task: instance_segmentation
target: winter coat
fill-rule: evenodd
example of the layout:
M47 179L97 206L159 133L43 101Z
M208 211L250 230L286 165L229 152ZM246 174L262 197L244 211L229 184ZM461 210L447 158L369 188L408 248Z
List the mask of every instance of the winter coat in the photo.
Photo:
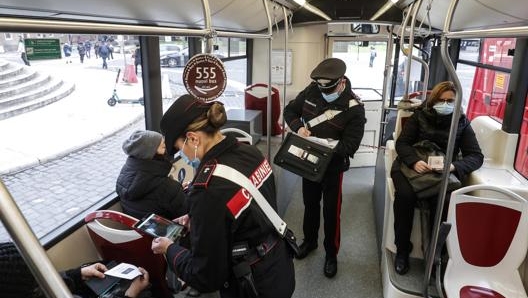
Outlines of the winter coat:
M183 191L180 183L167 176L172 166L171 163L165 160L151 159L147 160L128 157L125 164L122 168L117 180L116 187L116 191L120 198L121 204L124 212L139 219L151 213L154 213L169 219L174 219L186 213L186 196Z
M400 160L412 169L415 163L420 160L413 146L416 143L423 140L428 140L437 144L445 154L447 150L449 132L452 114L446 115L440 115L432 108L427 109L422 107L415 111L411 117L406 121L402 131L395 144L395 148ZM467 117L463 113L459 118L452 160L452 163L455 167L455 174L460 181L463 181L469 173L476 170L481 167L484 158L473 130ZM391 171L400 171L399 167L391 167Z
M326 102L316 83L313 82L298 94L296 98L288 103L284 110L284 116L285 120L292 131L296 132L306 123L329 110L338 110L342 112L331 119L323 122L309 129L312 136L320 138L330 138L339 141L335 148L335 153L327 171L343 171L348 169L349 165L349 157L353 157L359 147L364 134L364 127L366 122L364 106L357 95L352 92L349 80L347 79L346 86L339 98L330 103Z

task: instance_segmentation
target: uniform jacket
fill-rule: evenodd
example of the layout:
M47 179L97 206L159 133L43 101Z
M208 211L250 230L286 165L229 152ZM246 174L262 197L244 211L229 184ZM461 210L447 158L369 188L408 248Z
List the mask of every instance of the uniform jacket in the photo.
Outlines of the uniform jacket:
M396 141L395 147L399 159L412 169L415 163L420 160L412 146L416 143L423 140L428 140L434 142L441 148L444 153L447 151L449 132L452 115L438 115L434 109L419 108L414 113L405 123L405 125L400 135ZM481 166L483 162L483 156L474 132L467 117L462 114L459 118L452 160L452 164L456 167L455 175L462 181L467 175ZM391 171L398 171L399 167L393 167Z
M313 82L298 94L296 98L288 103L284 110L284 116L285 120L292 131L296 132L306 123L329 110L340 110L342 112L333 118L308 129L311 131L311 136L322 138L330 138L339 141L335 148L335 153L327 171L332 170L347 171L349 164L349 157L353 157L360 145L364 132L364 126L366 122L364 107L358 96L353 93L348 79L347 79L345 88L338 99L330 103L326 102L321 93L316 83ZM350 106L352 100L353 106Z
M240 186L228 180L210 175L216 163L223 164L234 168L248 177L258 180L256 186L272 207L276 209L276 196L274 178L270 165L256 147L240 143L232 136L226 136L226 138L209 150L202 160L199 171L192 183L189 195L191 226L190 238L192 250L188 250L175 243L169 246L167 253L168 265L185 281L192 287L204 293L223 289L225 284L232 279L231 247L234 242L247 241L250 248L258 245L263 242L270 233L275 233L273 227L269 224L256 203L252 203L245 198Z
M119 196L124 212L139 219L148 214L155 213L161 216L169 219L173 219L186 213L186 196L183 191L181 184L167 176L171 168L171 162L164 160L153 159L147 160L134 158L129 156L118 177L116 185L116 191Z

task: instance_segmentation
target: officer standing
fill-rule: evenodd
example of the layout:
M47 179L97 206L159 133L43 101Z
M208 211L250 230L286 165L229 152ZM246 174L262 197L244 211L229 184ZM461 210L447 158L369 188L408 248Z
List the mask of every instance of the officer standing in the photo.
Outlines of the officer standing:
M318 247L318 232L320 224L320 202L323 198L323 212L325 237L323 242L326 253L324 271L325 277L332 278L337 272L337 256L340 245L340 216L342 196L342 184L343 172L349 169L349 157L353 157L359 146L364 133L364 126L366 121L364 107L358 96L352 92L350 82L345 75L346 65L342 60L335 58L329 58L322 61L312 72L310 76L313 82L300 92L294 100L290 101L284 109L283 116L291 130L304 137L312 136L321 138L338 140L332 159L321 182L313 182L303 177L302 182L303 200L305 207L303 222L304 241L300 246L300 252L296 258L302 259Z
M186 225L190 231L190 249L185 248L167 238L155 238L152 243L152 252L165 254L170 268L184 281L193 288L203 293L218 291L222 297L291 297L295 287L293 260L284 240L278 234L248 192L234 181L213 175L217 167L226 166L233 168L249 179L271 206L276 210L276 195L274 179L270 164L256 147L240 143L232 136L224 136L219 130L227 121L226 111L220 102L205 102L186 94L177 99L162 117L161 130L165 137L167 152L172 155L179 150L182 157L186 162L197 170L189 188L189 214L176 220L181 224Z

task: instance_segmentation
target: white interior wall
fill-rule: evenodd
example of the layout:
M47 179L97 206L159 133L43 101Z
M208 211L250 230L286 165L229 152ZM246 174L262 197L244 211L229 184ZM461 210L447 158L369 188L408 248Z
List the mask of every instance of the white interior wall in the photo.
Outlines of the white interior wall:
M311 82L309 75L315 66L325 58L325 35L327 32L327 24L314 24L294 28L288 31L288 37L289 39L287 48L292 52L291 84L286 85L286 104L291 100ZM266 83L268 80L268 40L260 39L254 41L254 54L253 83ZM284 50L284 30L273 31L272 50ZM272 84L279 89L281 106L282 113L283 103L284 86L281 84Z

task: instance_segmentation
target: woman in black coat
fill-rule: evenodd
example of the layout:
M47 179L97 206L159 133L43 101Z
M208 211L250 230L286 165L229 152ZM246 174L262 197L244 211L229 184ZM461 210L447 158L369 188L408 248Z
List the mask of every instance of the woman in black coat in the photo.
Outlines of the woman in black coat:
M162 135L153 131L135 131L123 144L123 151L129 155L124 166L122 168L116 183L116 191L120 198L123 211L127 214L140 219L146 215L153 213L169 219L173 219L185 214L187 210L185 206L186 196L183 191L181 184L168 176L171 169L172 165L165 156L165 145Z
M397 249L395 264L396 273L403 275L409 270L409 255L412 250L412 244L410 239L413 222L415 204L418 199L407 179L400 170L400 161L418 173L423 174L434 170L425 161L421 160L416 153L413 145L420 141L426 140L436 143L445 154L447 148L451 121L453 113L456 90L452 82L446 81L438 84L434 87L430 96L413 114L405 123L402 131L395 144L399 162L392 163L391 175L395 188L394 216L395 242ZM461 113L458 123L452 161L450 168L450 172L454 173L461 182L472 172L480 167L483 162L483 156L474 132L467 117ZM435 199L437 195L430 198ZM433 202L431 206L436 207Z

